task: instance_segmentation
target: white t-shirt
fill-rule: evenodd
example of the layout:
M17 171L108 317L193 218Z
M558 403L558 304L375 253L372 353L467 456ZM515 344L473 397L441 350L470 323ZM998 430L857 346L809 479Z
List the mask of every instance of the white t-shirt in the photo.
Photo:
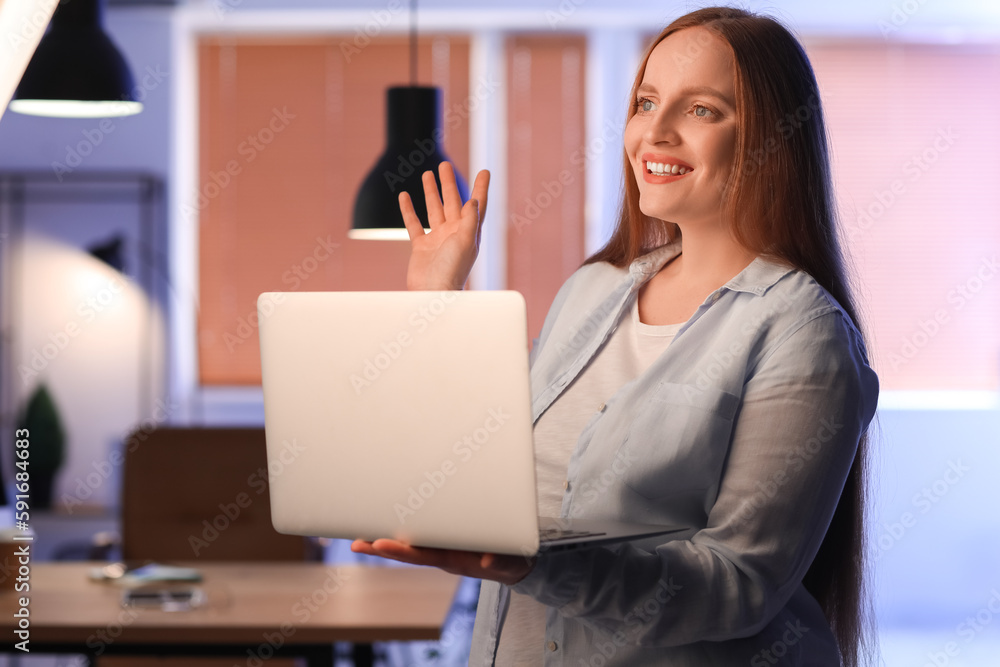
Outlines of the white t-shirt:
M667 347L683 324L649 325L639 321L637 298L633 303L628 316L624 317L603 347L577 378L537 421L534 432L538 510L540 516L559 517L570 457L580 434L588 421L621 386L642 374ZM543 663L545 636L545 606L526 596L512 591L508 613L499 642L496 665L500 667L535 667Z

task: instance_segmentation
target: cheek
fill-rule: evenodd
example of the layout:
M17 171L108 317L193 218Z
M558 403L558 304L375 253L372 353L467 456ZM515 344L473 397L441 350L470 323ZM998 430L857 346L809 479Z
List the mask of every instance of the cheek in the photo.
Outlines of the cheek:
M713 162L715 163L717 172L720 176L727 177L734 163L736 152L736 132L733 130L717 137L712 148Z
M636 156L635 154L641 141L643 131L639 124L634 117L628 121L625 127L623 139L625 148L631 161L635 164Z

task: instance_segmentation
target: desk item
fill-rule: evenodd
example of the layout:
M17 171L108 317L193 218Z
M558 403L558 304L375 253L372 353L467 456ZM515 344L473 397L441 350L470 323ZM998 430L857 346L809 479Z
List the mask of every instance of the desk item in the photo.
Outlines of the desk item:
M679 530L670 526L642 526L552 518L539 520L537 509L524 297L513 291L265 293L258 298L266 433L272 520L279 533L371 539L389 536L414 545L533 556L540 548L570 548L632 539Z
M122 607L157 609L169 612L186 612L201 606L207 601L203 589L188 586L179 588L161 584L147 585L127 589L122 592Z
M132 569L127 569L124 563L117 562L93 568L88 576L94 581L112 581L126 587L132 588L153 583L186 582L196 583L201 581L202 577L198 569L187 567L181 567L151 563Z
M317 563L237 563L197 562L203 577L204 604L183 613L136 607L122 607L122 588L90 580L88 574L98 563L39 563L32 563L30 599L31 627L30 648L33 653L78 653L87 655L230 656L242 664L253 656L265 663L270 656L311 656L310 665L333 665L333 642L369 643L379 641L438 639L460 579L432 568L399 567L327 566ZM12 637L16 624L17 595L0 595L0 632ZM6 651L14 651L11 641L6 643Z

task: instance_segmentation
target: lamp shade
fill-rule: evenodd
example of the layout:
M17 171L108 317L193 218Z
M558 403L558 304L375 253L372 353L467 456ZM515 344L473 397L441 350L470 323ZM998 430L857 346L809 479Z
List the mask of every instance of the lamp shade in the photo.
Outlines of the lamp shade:
M27 67L10 105L12 111L32 115L70 117L100 117L133 115L142 111L142 104L134 99L134 80L123 57L101 26L102 0L67 0L57 7L48 30L41 40Z
M443 161L449 160L442 149L443 131L441 121L440 89L434 87L408 86L389 88L387 92L387 138L385 150L364 180L355 201L352 228L348 234L348 238L370 240L407 240L408 236L399 210L398 196L403 190L410 194L416 212L424 228L428 228L427 210L421 178L423 171L433 170L440 191L440 182L436 167ZM456 171L456 180L463 202L469 196L465 180Z
M124 248L125 240L122 234L118 233L109 238L105 241L96 243L87 248L90 255L100 260L120 273L125 274L125 269Z

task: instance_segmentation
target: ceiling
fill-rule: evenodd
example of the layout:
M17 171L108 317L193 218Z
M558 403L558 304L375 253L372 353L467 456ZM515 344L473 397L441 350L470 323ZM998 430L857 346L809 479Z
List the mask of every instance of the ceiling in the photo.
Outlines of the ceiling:
M1000 1L994 0L820 0L746 0L732 4L776 16L795 30L812 33L846 33L916 36L926 33L948 42L985 36L990 39L1000 37ZM714 3L683 0L419 0L420 13L470 15L479 12L562 17L559 23L566 27L587 23L587 17L604 14L633 23L648 20L653 28L682 13ZM409 0L106 0L110 6L147 6L180 5L191 8L223 8L228 12L255 10L312 10L331 9L371 12L372 16L389 11L396 14L409 8Z

